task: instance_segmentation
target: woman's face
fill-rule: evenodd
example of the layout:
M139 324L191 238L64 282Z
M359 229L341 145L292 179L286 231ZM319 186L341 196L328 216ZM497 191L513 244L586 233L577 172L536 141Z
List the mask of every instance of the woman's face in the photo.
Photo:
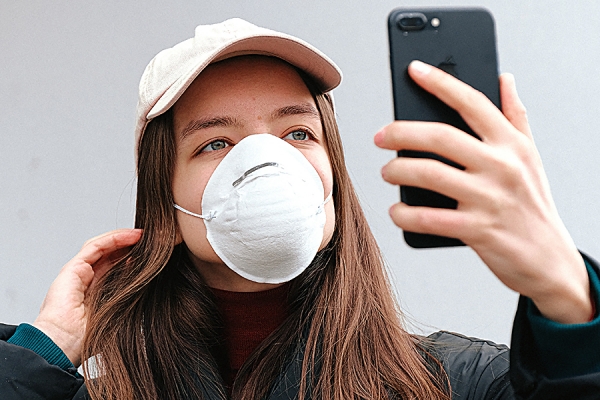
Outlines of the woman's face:
M176 158L173 182L173 192L175 203L188 210L201 214L201 200L207 183L216 167L235 144L251 134L268 133L281 138L297 148L315 168L321 178L326 196L332 191L333 183L332 173L319 114L311 94L299 75L291 66L277 59L266 57L237 57L211 65L204 70L173 107L176 145ZM265 285L249 281L229 270L215 253L206 238L206 230L203 220L177 211L179 234L191 252L190 256L210 287L235 291L252 291L265 289ZM329 200L325 207L327 217L321 249L331 240L334 228L334 202Z

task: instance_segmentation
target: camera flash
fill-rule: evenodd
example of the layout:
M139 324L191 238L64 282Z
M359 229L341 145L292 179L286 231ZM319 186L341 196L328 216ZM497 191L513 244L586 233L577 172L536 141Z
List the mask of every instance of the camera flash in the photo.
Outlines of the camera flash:
M435 28L439 27L440 23L440 20L437 18L432 18L431 21L431 25Z

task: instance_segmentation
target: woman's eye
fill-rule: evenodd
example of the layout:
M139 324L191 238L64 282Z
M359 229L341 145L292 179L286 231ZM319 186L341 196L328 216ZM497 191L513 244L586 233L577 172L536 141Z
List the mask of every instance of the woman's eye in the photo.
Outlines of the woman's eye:
M289 134L284 137L284 139L299 141L303 141L309 139L309 136L307 132L300 130L296 130L289 133Z
M213 151L220 150L228 146L229 146L227 142L223 140L219 139L212 142L203 148L202 148L200 152L208 152Z

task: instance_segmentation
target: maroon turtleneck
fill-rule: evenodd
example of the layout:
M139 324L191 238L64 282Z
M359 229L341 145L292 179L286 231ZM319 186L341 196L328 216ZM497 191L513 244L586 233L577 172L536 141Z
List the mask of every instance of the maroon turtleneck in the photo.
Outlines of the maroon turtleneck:
M216 289L212 289L216 299L216 304L223 317L225 346L227 352L229 370L222 371L225 387L230 388L240 368L249 356L267 336L271 334L283 322L287 315L287 307L288 283L275 288L258 292L234 292Z

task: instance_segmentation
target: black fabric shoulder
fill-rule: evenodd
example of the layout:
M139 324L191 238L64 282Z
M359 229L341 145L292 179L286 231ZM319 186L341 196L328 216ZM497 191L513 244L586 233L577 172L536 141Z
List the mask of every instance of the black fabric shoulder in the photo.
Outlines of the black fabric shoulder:
M449 377L453 398L462 399L491 400L506 400L515 399L509 378L509 348L505 345L497 344L489 341L468 337L451 332L439 331L424 339L424 345L442 364Z
M0 323L0 340L5 341L6 341L13 335L16 330L17 326Z
M48 364L46 360L31 350L5 342L12 336L17 327L0 324L0 355L2 362L0 362L0 399L5 400L29 399L27 400L72 399L83 383L83 378L78 375L75 368L67 370Z

